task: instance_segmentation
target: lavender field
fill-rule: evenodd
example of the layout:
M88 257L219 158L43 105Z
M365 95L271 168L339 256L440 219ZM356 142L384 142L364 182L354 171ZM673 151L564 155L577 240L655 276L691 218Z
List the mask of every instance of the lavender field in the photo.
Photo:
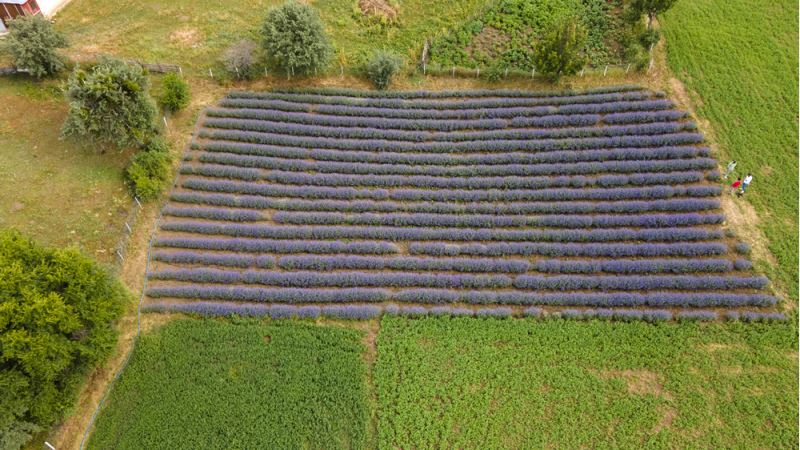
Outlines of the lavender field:
M444 314L494 316L559 314L565 317L659 320L780 319L767 279L752 272L747 250L726 229L719 198L723 193L716 161L689 116L662 95L632 85L581 92L545 93L514 91L415 92L378 93L341 90L315 90L256 93L233 92L202 116L200 127L182 165L152 245L146 307L153 310L175 310L212 314L368 318L385 312L410 315Z

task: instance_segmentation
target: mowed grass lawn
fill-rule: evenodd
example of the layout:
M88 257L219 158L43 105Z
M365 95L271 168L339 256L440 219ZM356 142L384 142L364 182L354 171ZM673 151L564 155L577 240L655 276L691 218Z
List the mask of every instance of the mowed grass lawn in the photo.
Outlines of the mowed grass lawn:
M797 327L793 324L687 323L671 324L513 320L457 318L430 318L414 320L384 316L379 336L375 380L378 397L379 436L380 448L477 448L798 448Z
M288 321L268 323L185 319L173 321L141 338L130 363L111 393L106 406L99 416L88 447L95 449L197 449L364 448L370 415L367 398L366 365L361 331L337 326L322 326Z
M732 158L738 161L737 172L753 172L754 181L746 196L759 213L759 222L769 241L769 248L779 261L780 268L762 267L769 275L780 279L794 301L798 300L798 11L798 3L794 1L750 0L694 0L678 2L661 20L666 42L668 62L671 68L690 90L699 95L699 101L695 101L698 114L710 121L726 162Z
M130 200L123 182L123 169L130 155L113 150L104 154L91 146L77 142L60 140L59 135L67 110L66 101L57 86L60 81L38 82L22 77L3 77L0 81L0 193L0 228L14 227L43 244L60 246L77 244L89 255L105 263L114 263L114 249L120 237Z
M105 53L145 60L179 64L193 75L206 74L209 67L219 67L218 59L226 47L244 37L258 41L258 33L269 7L282 4L285 0L246 0L234 2L203 0L176 2L166 2L155 0L122 0L111 2L104 0L74 0L57 15L57 28L68 36L73 46L68 53L87 56L98 53ZM311 3L319 12L337 51L331 66L338 72L338 62L351 68L377 48L392 49L403 55L412 56L421 50L425 38L445 28L453 26L470 17L486 4L486 0L458 0L446 2L432 2L425 0L405 0L400 3L398 25L382 28L363 20L355 0L318 0Z

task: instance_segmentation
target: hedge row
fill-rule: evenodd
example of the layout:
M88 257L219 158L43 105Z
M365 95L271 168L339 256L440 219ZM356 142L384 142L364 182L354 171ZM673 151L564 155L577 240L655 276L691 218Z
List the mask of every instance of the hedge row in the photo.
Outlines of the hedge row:
M383 289L357 288L335 289L287 288L270 288L239 286L160 286L148 288L147 295L153 298L186 298L190 299L294 303L384 302L391 301L404 303L443 304L463 303L475 305L500 304L515 305L570 306L637 307L721 307L774 306L777 300L772 296L760 294L723 294L703 292L691 293L539 293L512 291L501 292L487 291L456 291L444 289L405 289L394 292Z
M662 186L635 188L609 188L587 189L558 188L535 190L517 190L513 189L476 191L439 189L435 190L413 189L360 189L349 187L316 187L276 185L218 180L209 180L189 178L182 181L183 188L199 191L258 195L272 197L286 197L312 199L330 199L349 200L362 199L383 200L448 202L446 201L474 202L544 201L663 199L675 197L703 197L720 196L721 190L720 186L697 185L685 186Z
M335 254L392 254L400 252L394 244L386 242L349 242L327 241L297 241L254 239L205 238L156 238L153 242L154 247L164 247L242 252L265 253L277 253L281 254L292 253Z
M710 243L675 243L661 244L655 243L639 244L621 243L605 244L601 243L589 244L561 243L556 244L550 243L514 242L510 243L468 244L463 245L444 243L409 243L408 252L415 255L446 256L457 256L462 255L498 257L503 256L530 256L535 255L555 257L579 256L588 257L655 257L666 256L699 257L721 255L726 254L728 250L725 244L716 242Z
M491 165L485 166L475 165L445 166L368 163L325 161L317 161L219 153L201 153L199 157L200 162L235 166L297 172L312 172L365 175L414 175L456 177L501 176L522 176L551 175L556 176L607 173L634 173L644 176L643 172L668 172L686 170L705 170L716 167L716 161L711 158L689 158L654 160L630 160L617 161L525 164Z
M720 209L719 200L706 198L689 198L643 201L595 202L567 202L545 203L541 202L493 203L473 203L461 204L441 202L414 203L362 200L358 201L282 199L268 198L258 196L186 192L173 192L170 197L171 201L190 204L203 204L221 206L294 211L363 212L396 212L450 214L589 214L616 213L629 214L649 212L682 212L705 211Z
M400 213L378 214L373 213L351 214L320 212L295 212L279 211L272 214L272 219L275 223L306 225L350 225L395 226L454 227L477 227L481 228L502 227L556 227L560 228L621 227L669 227L714 224L720 223L725 219L723 214L699 214L695 213L675 214L615 215L580 216L576 215L558 215L533 217L514 215L463 215L441 214L408 214Z
M513 242L521 241L536 242L615 242L634 241L657 242L702 241L719 239L723 237L722 230L703 228L644 228L638 229L622 228L600 229L530 229L518 230L483 228L472 229L466 228L389 227L377 226L366 227L354 226L287 226L181 221L161 224L161 230L198 234L273 239L301 240L350 239L368 239L398 241L490 241Z
M462 165L517 165L568 162L572 163L590 161L679 159L711 156L709 147L686 146L647 148L628 148L585 150L567 150L538 153L514 152L491 154L469 154L465 155L434 153L419 153L356 151L315 149L222 141L206 141L201 144L194 142L191 148L207 151L282 158L307 160L368 163L445 166Z

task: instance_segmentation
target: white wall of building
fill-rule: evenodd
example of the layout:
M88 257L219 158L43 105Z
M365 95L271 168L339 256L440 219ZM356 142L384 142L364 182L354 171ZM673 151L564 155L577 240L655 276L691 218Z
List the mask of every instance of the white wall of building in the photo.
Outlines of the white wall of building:
M61 8L67 4L71 0L36 0L43 14L47 17L51 17L58 12Z

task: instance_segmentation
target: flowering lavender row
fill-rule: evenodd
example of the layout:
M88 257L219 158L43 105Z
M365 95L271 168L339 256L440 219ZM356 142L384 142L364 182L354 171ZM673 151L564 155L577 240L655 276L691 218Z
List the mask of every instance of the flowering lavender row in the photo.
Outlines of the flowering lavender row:
M618 213L626 214L649 212L681 212L706 211L720 209L719 200L700 198L641 201L595 202L565 202L549 203L545 202L523 203L476 203L460 204L439 202L419 203L411 203L384 201L299 200L295 199L287 200L244 195L238 196L227 194L212 194L192 192L175 192L170 195L170 201L191 204L203 204L219 206L296 211L363 212L396 212L450 214L582 214Z
M719 318L719 314L714 311L704 311L681 311L676 314L676 318L680 321L714 321Z
M633 188L611 188L589 189L558 188L535 190L485 190L481 191L465 190L383 189L359 189L348 187L313 187L261 184L253 183L195 179L189 178L182 182L183 187L192 190L200 191L259 195L273 197L286 197L312 199L329 199L352 200L358 199L416 201L501 202L520 201L617 200L650 199L663 199L675 197L708 197L720 195L722 189L718 186L697 185L683 186L664 186Z
M149 288L147 294L152 298L184 298L206 300L211 299L233 301L300 303L382 302L391 301L402 303L443 304L463 303L473 305L501 304L508 305L573 306L630 307L718 307L775 306L777 299L771 296L762 294L717 293L702 292L680 293L537 293L514 291L457 291L445 289L404 289L393 292L383 289L365 288L341 289L285 288L267 288L243 286L185 286L158 286Z
M521 151L537 151L541 152L574 149L616 148L623 147L652 147L697 144L704 142L701 133L681 132L651 135L626 135L599 137L584 137L545 139L450 141L422 142L398 141L375 139L344 139L324 137L311 137L229 129L213 129L201 128L198 135L203 138L296 147L337 149L342 150L421 152L440 153L475 153Z
M551 260L539 260L533 266L536 271L548 273L574 274L599 273L638 274L643 273L685 273L708 272L727 272L733 270L733 263L726 259L696 259L692 260L674 259L659 259L654 260L621 260L599 261Z
M444 243L409 243L408 252L415 255L448 256L470 255L475 256L526 256L537 255L555 257L579 256L590 257L649 257L670 256L693 257L722 255L727 253L727 246L722 243L704 243L636 244L619 243L609 244L576 244L562 243L558 244L546 243L513 242L513 243L470 244L461 245Z
M381 257L343 255L337 256L325 256L300 255L296 256L283 256L279 262L279 267L288 270L306 270L327 271L344 269L381 270L434 271L477 272L496 273L524 273L529 269L530 263L525 260L503 259L430 258L404 257L385 258Z
M167 206L162 211L163 215L168 216L209 219L214 220L238 222L256 221L265 220L261 213L251 210L243 210L216 208L204 208L190 207L190 208L171 206Z
M585 95L637 91L643 91L642 87L635 85L619 85L615 86L604 86L577 91L570 90L554 91L523 91L512 89L482 89L451 91L432 91L428 90L406 91L384 91L364 90L348 88L326 87L280 88L274 88L269 92L235 91L229 92L228 97L237 98L269 98L270 93L295 94L307 94L354 97L406 99L455 98L475 98L486 97L501 98L505 97L516 98L561 97L581 96ZM663 97L663 93L654 91L651 95Z
M382 311L380 307L372 305L334 305L324 306L306 305L300 306L277 304L272 305L254 304L239 304L207 302L177 303L157 303L145 305L143 310L157 312L179 312L209 316L227 316L232 315L258 317L269 317L275 319L289 318L314 319L320 316L343 319L371 319L379 316Z
M169 280L200 283L253 284L286 287L426 287L468 289L487 289L508 288L512 286L512 278L503 275L426 274L422 273L400 272L373 273L347 272L320 273L311 271L285 272L273 272L248 270L243 272L231 270L211 269L167 269L147 274L150 279Z
M201 166L194 166L185 164L180 166L179 173L186 175L195 175L211 177L239 179L242 180L255 181L262 178L260 170L251 168L243 168L234 166L224 165L205 164Z
M168 252L162 251L157 251L152 254L153 260L174 264L195 264L214 265L236 267L247 267L270 268L275 267L275 257L267 255L244 255L236 253L202 253L187 251Z
M716 162L711 158L691 158L635 161L615 161L556 163L495 165L485 166L474 165L462 166L446 166L364 163L325 161L316 161L218 153L201 153L199 158L200 162L245 167L253 167L274 170L301 172L312 172L369 175L414 175L460 177L497 176L572 175L606 173L636 173L643 176L645 172L668 172L686 170L705 170L716 166Z
M486 98L481 99L471 98L433 100L363 97L356 97L295 93L287 94L272 92L261 93L256 97L229 96L228 99L260 101L280 101L296 103L312 106L321 105L351 106L398 109L430 109L434 110L475 109L517 107L528 107L550 105L601 104L612 102L645 100L653 97L652 93L645 91L629 91L627 92L603 93L565 96Z
M734 261L734 266L735 270L746 271L744 270L749 270L752 268L752 264L750 261L743 259L738 259Z
M511 127L528 127L543 128L599 124L601 115L596 114L552 115L526 118L502 119L445 120L429 120L397 119L370 117L346 116L330 116L313 113L295 112L287 112L269 109L245 109L210 108L205 111L207 116L216 117L263 120L311 125L402 130L449 131L468 130L496 130ZM669 115L663 115L666 121L671 120ZM617 124L625 123L621 117Z
M520 289L551 290L559 290L563 291L592 289L603 290L649 290L672 289L687 290L712 289L763 289L767 284L767 279L763 277L740 277L736 276L726 277L709 275L705 276L689 276L685 275L667 276L581 276L577 275L559 276L519 275L514 280L514 287Z
M634 229L622 228L600 229L553 229L537 230L533 229L515 230L490 228L486 229L405 227L313 226L288 226L215 223L188 221L162 223L161 230L189 233L272 239L312 240L337 239L370 239L396 241L412 240L419 241L435 240L454 241L501 241L568 242L611 242L634 241L656 242L703 241L723 238L722 230L702 228L652 228Z
M662 214L634 215L614 215L578 216L561 215L530 217L515 215L464 215L442 214L410 214L396 213L382 214L368 213L349 215L340 213L314 212L295 212L279 211L272 214L272 219L275 223L306 225L365 225L398 226L453 227L478 227L482 228L501 227L550 227L567 228L616 227L630 226L635 227L669 227L699 225L720 223L725 219L723 214L702 214L692 213L668 215Z
M217 118L211 117L204 120L203 124L206 128L241 130L272 134L340 139L368 139L410 142L449 142L544 139L562 139L584 137L592 137L656 135L696 130L696 125L692 122L664 122L624 125L609 125L602 127L590 126L554 128L523 128L488 130L441 132L397 130L381 128L362 128L314 125L234 118Z
M253 239L205 238L162 238L153 240L153 246L160 247L244 252L265 253L277 253L281 254L294 253L333 254L390 254L397 253L398 249L394 244L386 242L364 242L296 241Z
M660 173L639 173L628 175L601 175L596 177L576 176L548 176L526 177L515 176L497 177L450 177L391 175L310 174L301 172L272 171L263 178L272 183L311 186L323 186L386 187L390 188L403 187L466 189L538 189L552 187L597 187L657 185L675 185L701 182L704 178L703 172L695 171Z
M602 117L602 121L607 124L638 123L647 123L679 120L689 117L688 111L676 110L663 110L661 111L643 111L608 114Z
M493 154L474 154L408 153L312 149L221 141L206 141L201 145L196 142L192 144L194 149L206 151L281 158L326 161L444 166L463 165L485 165L508 164L516 165L567 162L630 160L645 160L676 159L702 157L710 157L711 153L708 147L689 146L646 148L630 148L583 150L570 150L535 153L513 152Z
M502 107L487 109L452 109L448 110L426 109L403 109L334 105L313 105L276 100L262 100L225 98L220 101L219 106L230 108L272 109L293 112L308 112L312 110L317 114L369 117L401 118L414 119L457 119L461 120L522 117L564 114L584 114L601 113L605 114L634 111L645 111L668 110L674 108L674 103L668 100L623 101L600 104L585 104L558 106L518 107Z

